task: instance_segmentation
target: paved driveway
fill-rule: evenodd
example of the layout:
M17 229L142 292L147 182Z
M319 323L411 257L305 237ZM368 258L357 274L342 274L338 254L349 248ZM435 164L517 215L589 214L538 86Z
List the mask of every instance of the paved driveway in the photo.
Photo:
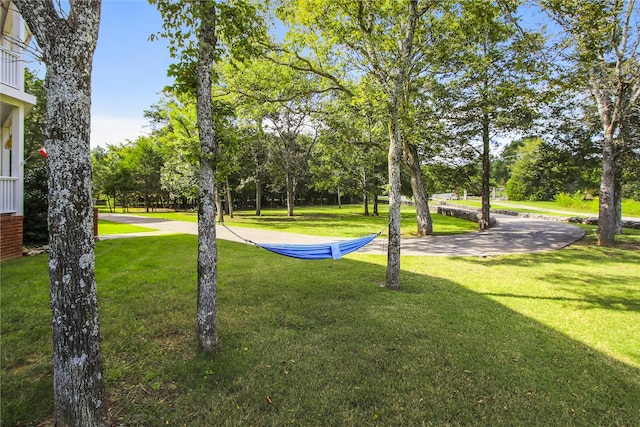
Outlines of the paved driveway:
M422 238L406 238L401 240L401 254L413 256L483 256L530 253L558 250L584 237L584 230L572 224L557 222L525 219L503 215L494 215L498 222L497 226L489 230L453 235L429 236ZM219 239L241 242L245 239L259 243L322 243L341 239L306 235L240 227L231 228L238 236L221 226L217 226L217 235ZM156 235L174 233L197 234L197 222L170 221L159 218L148 218L139 216L122 214L100 214L100 219L137 225L158 230L153 232L101 236L100 240L116 238ZM387 238L380 237L357 252L362 253L386 255Z

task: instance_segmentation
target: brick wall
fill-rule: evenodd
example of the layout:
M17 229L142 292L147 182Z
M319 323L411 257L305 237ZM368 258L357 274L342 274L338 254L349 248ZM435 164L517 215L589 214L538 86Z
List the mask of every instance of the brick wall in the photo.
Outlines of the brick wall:
M23 242L22 238L23 232L23 217L21 216L2 215L0 218L0 261L21 257L23 248Z

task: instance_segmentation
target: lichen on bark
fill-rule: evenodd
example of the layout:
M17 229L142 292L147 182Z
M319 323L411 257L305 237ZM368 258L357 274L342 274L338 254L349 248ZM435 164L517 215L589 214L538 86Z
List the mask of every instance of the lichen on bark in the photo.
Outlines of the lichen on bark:
M16 5L33 33L42 51L42 58L46 66L45 91L47 101L46 116L46 134L47 164L49 180L49 267L53 338L54 424L58 426L109 426L103 377L95 277L93 222L91 191L90 128L91 84L91 72L100 19L101 1L70 1L68 14L61 17L50 0L15 0Z

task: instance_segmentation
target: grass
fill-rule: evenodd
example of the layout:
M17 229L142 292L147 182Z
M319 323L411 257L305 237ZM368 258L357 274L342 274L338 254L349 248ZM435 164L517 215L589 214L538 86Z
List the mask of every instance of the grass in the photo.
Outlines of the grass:
M598 212L598 200L588 200L582 201L579 208L565 206L555 201L538 201L534 202L528 201L495 201L491 200L491 207L499 209L506 209L521 212L544 214L559 216L585 215L592 216L597 216ZM625 199L622 203L622 208L623 216L634 217L640 217L640 201L636 201L629 199ZM451 200L446 202L448 202L476 207L480 207L482 203L478 200L471 199L467 200ZM570 214L564 214L553 212L558 211L572 212ZM520 207L512 207L517 204Z
M216 355L198 354L195 340L196 236L180 235L101 241L96 244L96 265L106 379L111 412L116 423L129 426L290 425L320 426L426 425L631 426L640 425L640 233L624 235L618 248L597 248L589 235L581 242L561 251L528 255L489 257L403 257L402 292L391 292L380 286L385 278L384 256L352 255L340 261L303 261L281 257L246 245L220 241L218 294L221 347ZM3 263L1 297L2 425L47 425L52 409L51 337L46 254Z
M98 234L103 235L122 234L144 232L157 231L154 229L128 224L119 223L100 219L98 225Z
M254 228L265 228L271 230L322 236L351 237L359 237L382 230L386 227L388 219L388 205L380 205L380 216L363 216L361 205L344 205L340 210L335 206L317 206L295 207L294 217L288 217L285 209L263 209L260 217L255 217L255 211L244 210L234 212L234 218L225 217L225 224L236 226ZM434 225L434 235L441 235L461 233L478 230L478 225L467 221L440 215L432 214ZM131 211L135 215L173 220L197 222L197 212L162 212L148 213ZM416 234L417 223L415 209L409 206L403 206L401 212L403 237L409 237Z

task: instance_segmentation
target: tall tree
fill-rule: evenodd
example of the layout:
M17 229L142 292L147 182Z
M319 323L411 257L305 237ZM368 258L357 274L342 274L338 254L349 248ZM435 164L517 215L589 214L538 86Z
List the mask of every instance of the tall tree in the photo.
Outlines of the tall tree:
M53 336L54 400L54 425L59 426L109 426L101 352L96 291L91 176L90 139L91 73L99 26L101 1L70 0L66 11L58 9L52 0L15 0L16 5L32 31L42 52L42 59L46 66L45 93L47 101L45 146L48 154L49 198L49 267Z
M370 74L383 95L389 139L388 158L389 193L389 239L387 261L386 286L390 289L400 289L400 248L401 164L403 157L403 128L402 123L404 101L410 98L406 94L416 73L421 72L417 67L423 53L415 48L416 43L426 37L426 17L441 2L412 0L392 1L361 0L348 2L326 1L303 1L289 2L282 15L287 21L300 28L305 36L298 36L299 42L307 49L324 55L318 57L325 59L327 54L336 56L335 52L347 52L342 61L348 61L347 57L352 58L350 68ZM339 86L337 79L323 70L323 61L300 60L292 65L299 69L317 73L332 80Z
M640 13L634 0L587 0L578 2L574 0L539 0L540 5L568 35L566 42L571 48L563 65L570 68L567 73L573 85L589 91L598 110L603 135L602 166L599 200L598 240L600 245L609 246L614 244L617 225L621 214L615 190L621 188L617 183L620 165L624 162L624 133L620 127L636 105L640 96L640 30L639 23Z
M537 90L539 64L534 59L534 54L540 49L542 39L537 35L526 33L516 26L506 10L515 10L520 1L469 0L461 2L459 13L454 19L455 24L449 44L449 57L443 61L444 67L443 77L446 82L450 103L443 114L451 123L453 130L462 141L472 146L481 159L482 171L482 211L479 229L488 229L490 225L490 154L491 142L494 136L528 128L531 124L540 96Z
M144 198L146 211L148 212L152 204L152 199L156 202L161 193L160 177L162 168L164 163L161 148L158 141L153 137L145 137L141 136L134 141L129 160L137 193Z
M279 65L287 61L286 56L274 54L268 60L254 61L243 67L235 66L225 67L225 85L223 89L235 103L240 104L238 110L244 117L257 117L263 131L270 133L276 138L269 138L273 143L270 158L283 177L286 194L286 201L288 216L294 216L295 194L300 178L307 170L306 165L314 138L305 138L305 135L315 134L312 115L317 100L319 81L318 76L308 75L292 68Z
M217 251L215 222L216 214L216 168L217 142L214 125L214 110L212 100L212 81L217 78L213 71L214 64L219 60L225 49L234 57L241 57L253 51L249 41L260 37L264 31L258 21L256 8L244 0L226 1L149 0L156 5L163 18L163 32L161 36L168 38L170 54L179 61L170 67L169 74L175 78L174 90L196 96L196 111L200 151L198 211L198 276L197 333L200 350L213 353L218 343L217 298Z
M386 159L384 154L386 150L385 126L369 101L363 97L351 96L338 96L334 102L328 103L324 106L322 120L326 129L321 132L310 162L313 186L319 190L334 190L337 194L339 205L341 195L352 194L362 195L365 215L369 215L369 196L373 194L375 206L375 196L380 194L385 180Z

